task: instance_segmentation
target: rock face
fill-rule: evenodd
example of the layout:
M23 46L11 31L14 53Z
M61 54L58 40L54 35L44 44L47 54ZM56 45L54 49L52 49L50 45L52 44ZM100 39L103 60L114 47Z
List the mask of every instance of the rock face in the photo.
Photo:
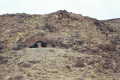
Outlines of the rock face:
M17 14L11 14L1 15L0 18L0 57L0 63L3 65L0 65L0 71L4 70L5 72L0 74L0 80L55 80L91 80L119 80L120 78L119 76L120 72L120 61L119 63L120 57L120 19L103 20L99 20L73 13L65 11L66 10L61 10L56 12L48 14L43 15L39 15ZM45 62L42 60L42 57L47 57L47 61L52 64L43 63ZM95 73L95 75L90 75L95 78L89 78L90 76L89 72L85 71L89 67L88 71L92 72L91 73L91 74ZM37 63L34 69L38 69L37 72L31 68L33 64L33 63ZM28 69L29 67L32 72L24 74L23 73L27 71L26 70L30 70ZM47 66L55 68L55 72L53 69L49 71ZM86 73L82 76L78 76L76 75L81 75L82 69L83 67L83 74L84 72ZM64 63L67 59L68 60L66 64L68 64L69 65L65 65ZM63 50L64 54L58 52ZM15 70L10 68L14 66L15 68L16 66ZM69 61L67 56L71 56ZM66 52L66 50L71 50L70 52ZM44 53L48 53L49 54L44 54L43 55L44 51L47 51ZM17 71L19 72L18 74L13 71ZM30 56L30 60L26 57ZM36 59L41 59L41 60L36 61ZM15 76L11 77L12 73ZM64 60L62 56L66 57ZM64 67L66 70L66 72L64 72ZM88 76L86 78L82 77L84 76ZM48 50L46 49L51 49L52 47L52 50ZM22 62L20 61L19 63L19 60L23 60ZM9 66L6 69L5 66ZM42 66L39 69L38 66ZM32 73L35 71L35 75ZM5 76L6 73L9 76ZM103 77L98 76L99 74ZM55 55L57 56L53 57L51 57ZM57 61L59 63L56 63L56 59ZM50 73L52 72L56 74L54 74ZM73 58L75 55L75 59ZM6 79L3 77L7 77ZM52 66L57 65L54 67ZM43 72L40 71L43 70ZM26 50L27 47L27 52ZM42 50L43 52L40 51ZM53 51L56 50L55 52ZM81 57L76 57L79 56ZM72 69L71 67L72 64ZM10 71L8 70L11 69ZM67 73L69 74L64 74ZM46 75L41 75L44 74ZM61 77L63 78L58 78Z
M5 41L7 48L11 49L16 47L20 48L22 44L22 47L30 47L30 46L38 41L41 41L46 42L51 45L53 45L60 48L70 48L81 51L81 49L90 48L90 49L94 47L95 48L102 44L108 44L114 42L119 42L119 35L116 35L120 31L115 31L113 29L113 27L109 26L110 21L100 21L92 18L86 17L83 16L78 14L70 13L64 10L61 10L54 13L43 15L35 15L19 14L15 14L1 15L0 18L0 28L1 26L0 34L1 32L0 36L2 41ZM119 29L119 24L115 27L118 28L117 30ZM114 34L115 33L115 36Z
M78 14L70 13L64 10L61 10L50 14L42 15L35 15L19 14L15 14L1 15L0 18L0 26L1 28L0 33L1 40L6 42L7 46L7 48L11 49L15 47L20 47L18 46L25 45L22 47L29 47L37 41L41 41L46 42L51 45L53 45L60 48L70 48L78 50L80 50L84 48L89 48L96 47L102 44L108 44L113 42L114 43L119 43L119 35L118 35L120 31L119 26L119 19L115 20L110 20L102 21L87 17L83 16ZM116 24L115 26L112 24Z

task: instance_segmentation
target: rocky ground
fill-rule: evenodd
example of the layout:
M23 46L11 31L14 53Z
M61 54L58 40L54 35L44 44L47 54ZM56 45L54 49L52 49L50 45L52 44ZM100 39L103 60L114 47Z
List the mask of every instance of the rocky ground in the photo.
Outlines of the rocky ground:
M17 14L9 14L1 15L0 18L0 80L120 80L120 25L120 19L103 20L99 20L73 13L65 11L66 10L61 10L56 12L48 14L43 15L39 15Z
M115 67L116 69L116 64L114 60L110 58L105 58L104 56L98 55L92 55L88 53L79 53L75 51L63 49L47 48L39 48L41 49L33 48L35 49L26 48L26 49L19 51L12 51L8 53L2 54L1 53L0 60L1 58L0 65L0 80L120 80L120 74L118 71L114 71Z

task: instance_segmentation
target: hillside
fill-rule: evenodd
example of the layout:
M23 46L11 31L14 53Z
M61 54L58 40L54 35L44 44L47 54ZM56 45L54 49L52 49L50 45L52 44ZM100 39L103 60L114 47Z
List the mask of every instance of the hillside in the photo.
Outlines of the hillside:
M84 16L63 10L61 10L56 12L48 14L40 15L31 15L23 13L24 14L10 14L0 15L0 65L0 73L0 79L3 80L120 80L120 61L119 63L120 57L120 18L108 20L99 20L92 18ZM15 78L17 75L17 79ZM71 60L68 59L70 58ZM17 71L18 73L15 72Z
M119 68L119 66L117 70L112 70L116 67L114 59L109 58L105 53L104 56L99 55L85 54L70 50L64 49L46 48L37 48L29 49L31 48L27 48L21 51L12 51L3 55L2 53L0 56L0 73L0 79L3 80L120 80L120 75L118 70Z

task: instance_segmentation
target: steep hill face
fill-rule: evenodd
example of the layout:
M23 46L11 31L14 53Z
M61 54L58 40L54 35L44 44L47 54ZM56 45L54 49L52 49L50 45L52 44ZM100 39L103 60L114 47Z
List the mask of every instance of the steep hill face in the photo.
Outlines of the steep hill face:
M120 80L120 25L120 19L103 20L99 20L73 13L65 11L66 10L61 10L56 12L48 14L43 15L39 15L17 14L11 14L1 15L0 18L0 80Z
M96 48L104 44L107 45L112 45L111 43L111 39L114 37L110 38L109 39L109 34L113 32L112 30L114 29L112 25L108 24L111 22L107 21L100 21L92 18L86 17L83 16L78 14L70 13L64 10L61 10L54 13L43 15L36 15L18 14L12 14L4 15L0 16L0 38L1 43L5 44L4 48L5 47L11 49L19 48L28 47L32 46L36 41L41 41L51 45L55 47L64 48L71 48L77 50L92 48ZM119 32L120 31L115 31L115 33ZM119 25L118 27L115 28L119 28ZM115 24L114 21L113 24Z
M114 44L119 45L120 45L120 19L118 18L119 19L114 19L103 21L108 27L109 28L111 32L108 34L112 36L109 36L109 37L112 41Z

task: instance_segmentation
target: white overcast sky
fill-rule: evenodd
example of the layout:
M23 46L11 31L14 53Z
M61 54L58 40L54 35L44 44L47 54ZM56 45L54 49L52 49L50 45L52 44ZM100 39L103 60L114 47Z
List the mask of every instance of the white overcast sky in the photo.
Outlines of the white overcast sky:
M43 14L53 12L59 10L64 10L64 9L70 12L78 13L84 15L84 16L88 16L99 19L107 19L116 18L120 18L120 0L0 0L0 14L9 13L21 13L38 14Z

